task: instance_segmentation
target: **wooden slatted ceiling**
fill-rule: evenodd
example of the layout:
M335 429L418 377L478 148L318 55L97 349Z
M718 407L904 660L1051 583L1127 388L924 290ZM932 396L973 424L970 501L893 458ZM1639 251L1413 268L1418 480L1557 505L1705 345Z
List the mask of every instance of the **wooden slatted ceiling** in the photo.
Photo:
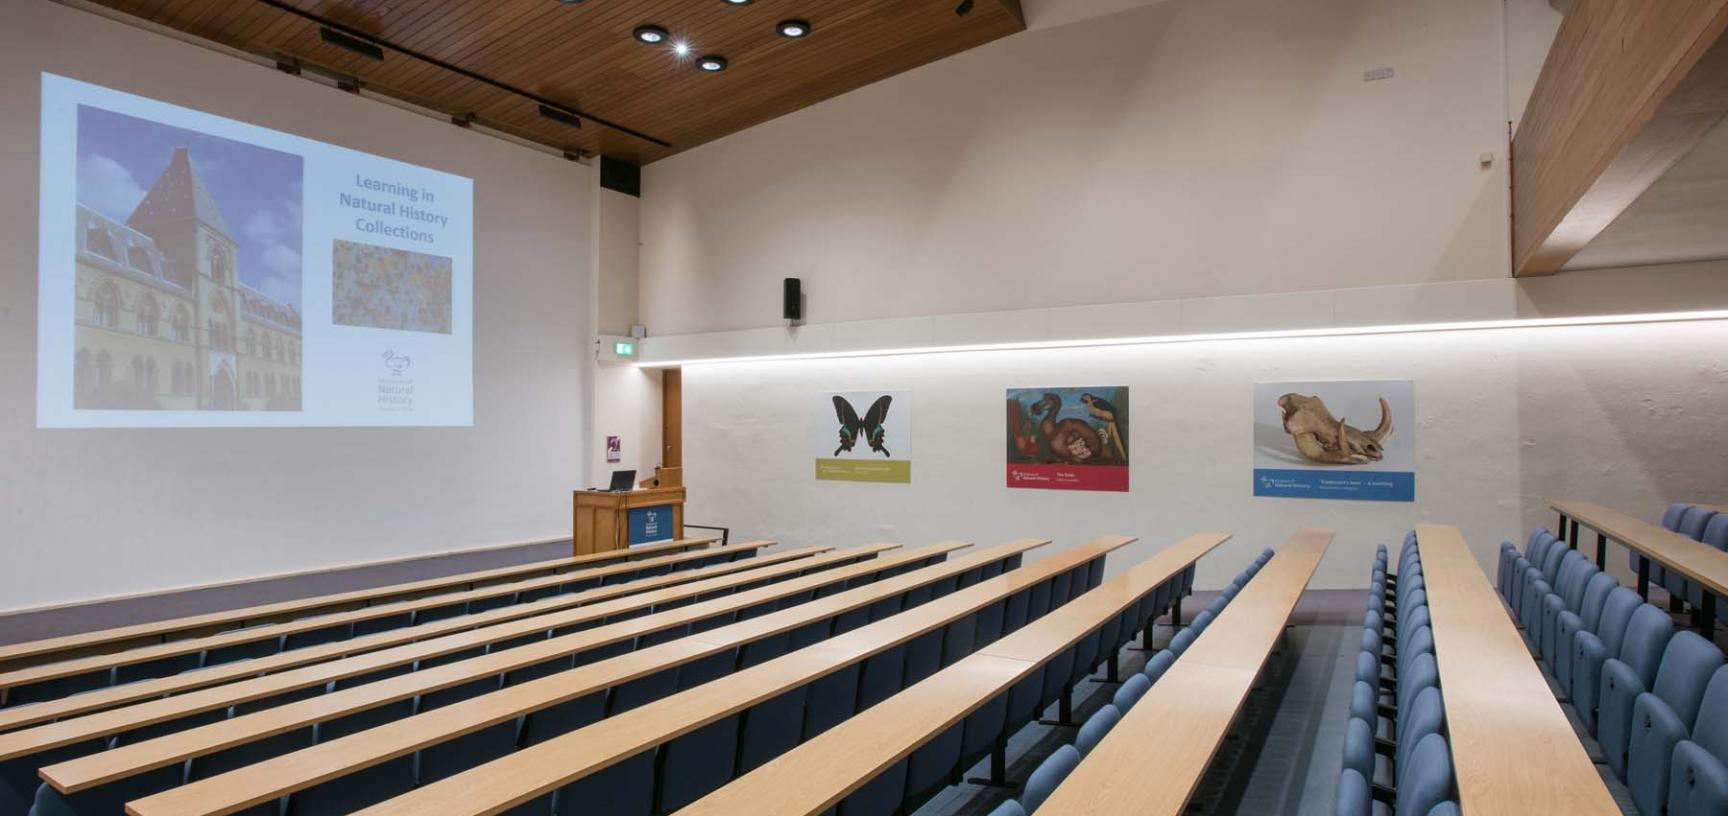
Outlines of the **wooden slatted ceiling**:
M272 57L282 55L360 79L367 89L452 115L473 113L481 124L537 143L645 164L899 73L1025 29L1018 0L979 0L964 18L953 13L958 0L762 0L738 7L720 0L591 0L570 4L552 0L94 0L107 7L233 48ZM382 63L322 42L318 23L294 13L296 9L668 143L670 148L587 121L578 129L540 117L536 101L388 49ZM635 41L632 30L643 24L660 25L692 45L690 56L679 59L667 45L649 46ZM778 35L775 23L791 17L811 22L812 35L796 41ZM729 69L710 75L695 68L694 57L712 53L727 57Z

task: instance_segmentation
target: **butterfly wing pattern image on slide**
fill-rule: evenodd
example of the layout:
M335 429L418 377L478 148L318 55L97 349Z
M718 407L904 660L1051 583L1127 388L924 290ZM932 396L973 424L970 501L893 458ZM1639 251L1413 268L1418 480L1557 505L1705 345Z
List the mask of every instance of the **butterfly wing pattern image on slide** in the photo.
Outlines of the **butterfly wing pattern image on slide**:
M837 395L832 398L839 424L839 446L834 453L836 457L842 452L851 451L861 436L873 451L878 452L887 457L893 457L885 446L886 433L884 426L892 399L889 395L882 396L873 403L862 420L847 398Z

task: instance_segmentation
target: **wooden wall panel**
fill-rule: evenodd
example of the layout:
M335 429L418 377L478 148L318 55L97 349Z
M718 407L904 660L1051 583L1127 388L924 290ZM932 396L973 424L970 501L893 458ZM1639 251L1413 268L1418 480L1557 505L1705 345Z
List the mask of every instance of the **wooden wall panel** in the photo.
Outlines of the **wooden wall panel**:
M1728 24L1728 0L1575 0L1562 25L1541 72L1513 144L1513 250L1515 275L1553 274L1609 224L1671 166L1695 146L1728 109L1728 55L1720 44Z

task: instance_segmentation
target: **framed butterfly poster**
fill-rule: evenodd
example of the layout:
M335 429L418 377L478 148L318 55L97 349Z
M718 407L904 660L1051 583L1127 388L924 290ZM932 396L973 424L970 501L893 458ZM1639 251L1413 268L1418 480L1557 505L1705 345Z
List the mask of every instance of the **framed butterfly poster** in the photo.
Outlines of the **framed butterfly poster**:
M911 482L911 403L908 392L900 391L824 392L813 407L815 414L814 428L815 476L819 480L907 483Z

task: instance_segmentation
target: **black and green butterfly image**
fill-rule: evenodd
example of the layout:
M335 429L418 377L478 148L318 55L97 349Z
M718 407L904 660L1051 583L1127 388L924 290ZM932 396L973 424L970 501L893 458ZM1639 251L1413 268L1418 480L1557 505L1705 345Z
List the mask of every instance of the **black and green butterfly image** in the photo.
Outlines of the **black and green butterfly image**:
M851 451L861 435L873 450L891 458L891 453L883 446L885 439L885 430L883 426L891 401L891 396L884 395L874 402L862 420L849 402L841 396L834 396L833 401L840 424L839 434L840 444L833 455L837 456L844 451Z

